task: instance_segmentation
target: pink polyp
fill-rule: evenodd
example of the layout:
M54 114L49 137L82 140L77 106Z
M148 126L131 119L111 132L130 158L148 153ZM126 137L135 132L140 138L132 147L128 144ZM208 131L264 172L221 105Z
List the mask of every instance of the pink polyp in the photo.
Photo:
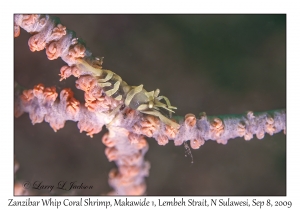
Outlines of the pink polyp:
M116 148L114 147L107 147L105 150L105 154L107 157L109 161L109 162L117 160L118 156L118 152Z
M253 134L247 131L246 132L244 136L244 139L247 141L251 140L253 138Z
M29 47L32 52L36 51L40 51L44 49L46 45L46 44L47 43L42 40L41 39L40 35L38 34L35 35L29 38L28 43Z
M61 78L60 81L62 81L62 80L67 78L71 76L72 74L71 67L67 66L62 66L64 67L61 67L59 76L60 74Z
M141 129L142 133L148 137L152 137L154 132L155 132L155 129L152 127L144 127L142 128Z
M30 90L24 90L22 95L20 97L23 102L27 102L31 101L34 97L33 90L29 89Z
M54 131L54 132L58 132L56 131L64 127L65 123L65 120L59 119L57 119L57 118L50 115L45 115L45 121L49 123L51 127Z
M76 86L77 88L82 90L86 92L87 91L88 91L93 88L96 84L97 83L95 78L89 75L83 75L85 76L81 76L76 82Z
M162 146L166 145L169 141L167 136L163 135L159 135L157 138L157 140L158 144Z
M73 116L74 116L78 113L80 109L80 105L79 101L74 98L70 98L67 103L66 108L67 113Z
M137 144L141 138L141 136L137 134L133 133L129 133L128 138L131 144Z
M146 140L143 136L140 136L138 143L136 144L136 148L139 150L141 150L149 146L148 145L148 144Z
M160 125L159 126L159 122L158 118L150 115L145 115L145 116L142 120L138 122L133 126L133 130L142 132L142 134L146 135L148 137L152 137L154 133L154 132L158 130Z
M256 133L256 137L259 139L263 139L265 135L264 131L258 131L260 132Z
M34 14L32 15L23 15L22 25L23 24L26 26L34 24L37 20L38 16L39 15Z
M73 93L71 89L70 88L66 88L62 90L60 94L60 100L67 101L71 98L73 97Z
M202 139L193 139L195 140L190 140L190 145L192 149L199 149L200 147L201 146L206 142Z
M165 129L165 133L168 138L173 139L174 139L179 131L177 131L179 130L170 126L166 125Z
M110 147L114 147L116 145L116 141L113 139L109 138L109 133L105 133L102 138L102 142L105 146Z
M46 47L46 54L49 60L54 60L58 58L58 56L59 58L61 54L59 49L58 48L58 44L59 46L58 42L55 41L51 43Z
M67 54L67 59L75 61L75 60L79 58L83 58L85 55L85 50L86 50L84 46L83 45L79 43L80 44L76 44L73 48L69 49L68 56Z
M189 127L194 127L196 123L196 118L194 114L186 114L185 117L185 124Z
M96 112L97 109L99 105L99 102L95 100L96 101L90 101L85 103L85 107L91 112Z
M39 84L35 86L34 87L33 91L33 95L38 98L43 98L44 86L44 85L40 83L41 84Z
M210 129L212 136L212 138L217 139L219 139L224 132L224 125L221 119L217 118L214 118L212 122L210 124Z
M33 112L31 112L30 111L29 116L31 120L33 125L37 123L41 123L44 119L44 115L39 113Z
M56 37L58 39L65 35L66 35L66 27L61 24L58 24L57 26L53 28L51 36Z
M19 26L15 24L14 27L14 37L18 37L20 34L20 27Z
M77 125L80 130L80 133L82 133L82 131L86 131L88 136L90 136L92 138L94 134L96 134L100 132L101 132L103 124L95 124L91 121L87 121L84 119L81 120L77 122L79 123Z
M74 98L73 96L74 94L70 88L66 88L61 91L60 96L61 101L65 101L66 103L66 110L67 114L68 114L72 117L73 117L78 113L80 109L80 105L79 101Z
M54 102L56 99L58 95L56 91L56 88L55 87L51 87L49 88L45 88L43 95L44 93L44 100L48 102Z

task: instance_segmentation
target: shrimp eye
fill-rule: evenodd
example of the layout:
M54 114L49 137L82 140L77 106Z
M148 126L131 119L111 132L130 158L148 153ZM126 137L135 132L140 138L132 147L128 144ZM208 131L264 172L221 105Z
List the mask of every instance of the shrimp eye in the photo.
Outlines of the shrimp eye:
M149 106L150 109L152 109L154 105L153 102L154 101L150 101L148 106Z

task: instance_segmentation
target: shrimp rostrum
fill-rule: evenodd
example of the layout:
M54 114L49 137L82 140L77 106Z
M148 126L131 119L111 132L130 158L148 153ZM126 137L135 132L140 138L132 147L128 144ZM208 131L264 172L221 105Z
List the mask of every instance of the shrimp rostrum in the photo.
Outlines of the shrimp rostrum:
M97 64L91 64L87 61L80 58L76 64L78 68L88 72L92 74L97 80L98 84L104 91L106 95L120 101L123 100L125 105L126 106L132 109L137 110L145 114L156 116L165 124L174 128L178 129L179 125L163 115L160 111L160 109L166 109L169 113L169 117L171 118L174 109L178 108L171 106L170 102L168 98L164 96L159 96L160 90L156 89L155 91L147 92L143 87L143 85L135 86L131 86L126 83L120 76L109 70L103 69L101 68L102 60L98 59L99 63ZM165 103L161 102L164 99Z

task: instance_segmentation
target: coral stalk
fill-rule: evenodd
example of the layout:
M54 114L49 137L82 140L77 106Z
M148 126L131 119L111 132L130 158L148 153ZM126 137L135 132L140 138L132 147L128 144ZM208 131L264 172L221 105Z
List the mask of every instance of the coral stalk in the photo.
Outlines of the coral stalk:
M128 108L122 110L118 110L115 113L98 111L105 107L112 105L106 101L104 106L99 100L97 111L90 109L89 101L90 97L86 97L86 101L85 106L80 105L78 101L74 99L72 91L68 89L63 90L60 94L60 100L55 101L58 94L55 92L55 88L46 88L41 84L36 86L33 90L24 90L20 100L16 101L15 115L19 116L24 112L28 112L33 124L42 122L45 119L55 131L63 127L66 120L71 120L77 122L80 132L86 131L89 136L100 132L103 125L107 125L107 129L114 128L123 128L135 135L142 135L155 138L160 145L165 145L170 140L174 140L174 144L178 146L183 144L183 142L191 140L191 144L192 148L199 147L194 145L203 145L204 141L213 140L219 143L226 144L228 140L238 137L242 137L246 140L251 140L255 134L258 139L262 139L266 133L272 135L281 131L286 132L286 114L285 110L278 110L256 113L250 111L243 115L211 116L207 116L204 112L198 120L194 114L187 114L184 119L181 117L176 117L179 122L180 128L176 129L164 124L156 117L149 115L144 115Z

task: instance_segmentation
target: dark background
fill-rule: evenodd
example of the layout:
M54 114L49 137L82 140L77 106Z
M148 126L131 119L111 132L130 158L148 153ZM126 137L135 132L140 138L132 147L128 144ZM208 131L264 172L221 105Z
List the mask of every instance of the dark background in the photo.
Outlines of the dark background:
M130 85L143 85L149 91L159 88L162 95L167 96L173 105L178 107L176 114L183 116L187 113L199 113L205 111L207 115L230 114L239 114L248 110L261 111L286 108L286 15L56 15L67 28L75 31L78 37L83 38L95 56L104 56L104 67L113 71L119 75ZM165 146L159 146L154 139L148 139L150 148L145 158L151 162L150 176L147 180L147 195L286 195L286 137L282 132L273 136L267 135L262 141L255 138L248 142L241 138L232 139L225 146L209 140L198 150L192 150L194 161L193 165L190 157L185 157L184 146L175 147L172 141ZM64 128L55 133L47 123L32 125L27 113L14 121L14 156L21 166L15 177L21 181L43 181L43 184L56 185L58 181L74 181L95 187L91 190L78 190L72 192L57 190L52 194L100 195L109 192L108 173L115 163L109 163L104 153L105 146L100 142L105 129L91 139L79 131L75 122L67 122ZM64 64L61 59L49 62L44 51L31 53L27 43L30 35L22 29L20 37L15 38L14 65L14 79L22 86L30 88L39 83L56 87L58 91L66 87L72 88L75 92L75 97L83 102L83 92L76 89L73 77L59 83L59 70ZM32 194L50 194L45 190L32 190Z

